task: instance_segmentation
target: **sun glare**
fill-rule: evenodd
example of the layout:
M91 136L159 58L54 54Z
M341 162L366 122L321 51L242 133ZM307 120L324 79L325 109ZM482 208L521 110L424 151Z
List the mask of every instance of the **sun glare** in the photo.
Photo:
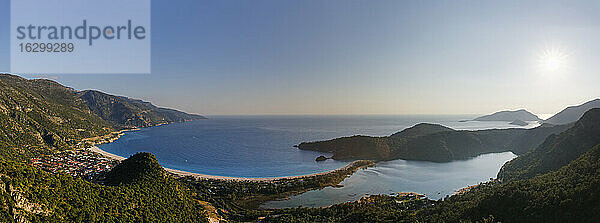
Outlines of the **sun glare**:
M545 50L539 55L538 62L541 71L547 72L551 72L553 73L563 71L567 68L567 62L568 54L563 50L556 47L552 47Z

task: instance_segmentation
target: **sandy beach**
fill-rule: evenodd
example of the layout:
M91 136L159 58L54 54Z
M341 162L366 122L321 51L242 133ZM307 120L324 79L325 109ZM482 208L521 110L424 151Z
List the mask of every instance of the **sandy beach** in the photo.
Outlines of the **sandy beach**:
M101 155L111 159L121 161L127 158L110 153L107 152L102 150L98 147L97 146L93 146L89 148L86 149L94 152L98 153Z
M350 163L343 167L336 169L324 172L305 175L294 176L276 177L255 178L247 177L235 177L219 176L202 174L179 170L168 168L163 168L167 171L171 173L180 177L186 177L191 176L198 179L214 179L218 180L239 181L272 181L286 179L295 179L316 176L327 174L339 170L343 170L351 167L352 163ZM102 150L96 146L91 147L86 149L98 153L108 158L121 161L127 158L120 156Z

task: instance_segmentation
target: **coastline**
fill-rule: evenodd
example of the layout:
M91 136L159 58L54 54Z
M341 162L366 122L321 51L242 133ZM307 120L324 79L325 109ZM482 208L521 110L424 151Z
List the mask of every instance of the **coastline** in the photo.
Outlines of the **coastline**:
M111 132L105 135L87 138L82 139L77 145L80 148L88 149L89 146L93 147L96 145L107 143L111 143L117 140L127 132L132 131L136 131L141 130L138 128L131 128L129 129L125 129Z
M245 181L264 182L268 182L280 180L286 180L299 179L318 176L330 174L338 171L342 171L350 169L355 167L357 162L361 162L363 160L358 160L350 163L343 167L323 172L303 175L294 176L274 177L255 177L234 177L222 176L210 175L195 173L163 167L166 171L179 177L193 177L196 179L208 179L212 180L235 181ZM103 150L96 146L93 146L85 149L99 154L113 160L121 161L127 158L118 155L107 152Z
M93 147L85 148L85 149L99 154L107 158L119 161L125 160L127 158L120 156L116 155L105 151L96 146L91 146Z

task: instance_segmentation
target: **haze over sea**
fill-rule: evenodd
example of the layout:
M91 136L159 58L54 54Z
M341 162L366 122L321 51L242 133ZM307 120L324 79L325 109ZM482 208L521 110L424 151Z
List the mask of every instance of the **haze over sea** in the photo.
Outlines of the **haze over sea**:
M327 171L344 166L349 162L329 160L316 163L315 158L320 155L329 155L311 151L304 151L293 147L301 142L330 139L338 137L355 135L386 136L423 122L441 124L455 129L470 130L497 128L514 128L519 127L503 122L460 121L473 119L477 115L354 115L350 116L212 116L204 120L158 126L129 132L113 143L98 146L105 151L126 157L141 151L154 153L164 167L210 175L241 177L269 177L302 175ZM367 193L386 193L404 191L411 191L424 193L433 198L437 198L465 186L475 184L495 176L501 165L515 156L511 152L498 155L479 157L469 161L459 161L442 164L399 160L380 163L377 167L358 172L343 182L345 184L369 181L369 176L374 176L379 182L379 189L356 189L349 191L348 187L344 188L346 197L335 195L330 191L322 195L327 197L336 196L338 201L354 200ZM302 198L297 202L293 199L287 203L274 203L273 206L293 206L300 204L307 206L315 206L328 205L327 199ZM400 185L415 185L399 191L398 178L415 182ZM435 186L425 187L418 182L427 182L436 184ZM524 128L535 127L537 123L531 123ZM428 178L443 179L440 181L432 181ZM465 170L470 173L468 177L464 177Z

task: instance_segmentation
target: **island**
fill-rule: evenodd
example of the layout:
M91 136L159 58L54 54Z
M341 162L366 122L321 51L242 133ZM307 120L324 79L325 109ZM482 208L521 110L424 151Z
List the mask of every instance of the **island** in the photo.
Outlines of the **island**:
M328 159L331 159L324 156L320 155L322 156L318 156L315 161L319 162L324 161Z
M494 113L489 115L485 115L474 119L474 121L504 121L511 122L515 120L528 121L543 121L539 117L524 109L519 109L521 110L509 111L502 111Z

